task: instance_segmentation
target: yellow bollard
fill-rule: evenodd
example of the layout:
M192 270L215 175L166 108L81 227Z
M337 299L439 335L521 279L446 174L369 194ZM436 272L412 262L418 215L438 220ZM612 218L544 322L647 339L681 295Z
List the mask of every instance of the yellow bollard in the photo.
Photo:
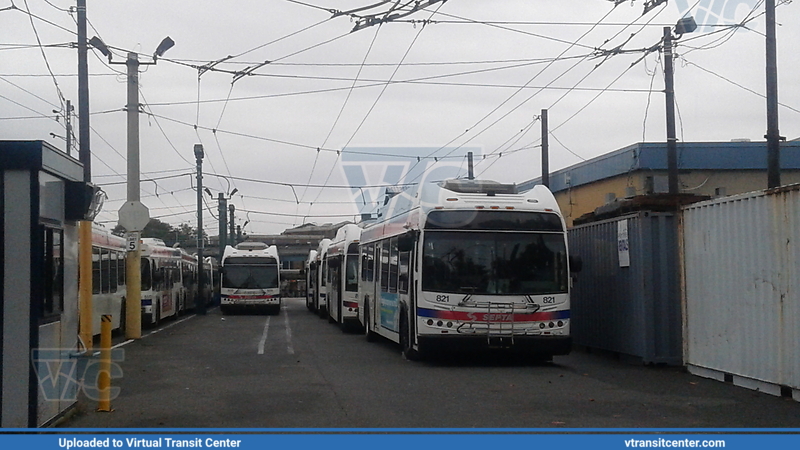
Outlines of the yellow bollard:
M100 367L98 377L98 385L99 397L97 412L111 412L110 398L111 388L111 336L112 332L111 315L101 315L100 362Z

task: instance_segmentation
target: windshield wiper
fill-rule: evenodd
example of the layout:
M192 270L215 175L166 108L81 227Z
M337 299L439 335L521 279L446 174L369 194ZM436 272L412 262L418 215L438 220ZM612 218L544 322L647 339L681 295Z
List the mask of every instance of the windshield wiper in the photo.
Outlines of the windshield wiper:
M534 300L531 295L525 293L524 298L526 299L527 305L526 307L528 307L534 306L534 312L540 311L538 310L541 309L541 305L535 303Z

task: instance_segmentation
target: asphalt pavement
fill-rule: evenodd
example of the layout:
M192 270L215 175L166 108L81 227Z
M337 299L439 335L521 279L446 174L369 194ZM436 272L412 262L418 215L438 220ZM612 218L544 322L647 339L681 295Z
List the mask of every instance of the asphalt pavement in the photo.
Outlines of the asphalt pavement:
M306 310L303 299L286 299L280 315L247 315L223 316L216 307L203 316L189 315L164 323L160 329L145 330L143 339L127 343L117 342L124 351L124 360L117 363L122 377L112 380L120 395L112 400L113 412L96 412L96 402L82 394L77 406L58 426L76 428L356 428L800 428L800 406L798 402L691 375L681 368L646 365L612 355L578 349L549 363L537 363L513 356L458 356L423 362L404 361L397 345L386 340L370 343L360 334L346 333Z

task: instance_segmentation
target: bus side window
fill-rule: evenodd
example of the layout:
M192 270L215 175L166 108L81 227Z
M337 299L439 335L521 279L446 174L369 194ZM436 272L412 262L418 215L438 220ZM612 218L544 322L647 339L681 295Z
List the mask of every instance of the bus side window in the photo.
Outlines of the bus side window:
M399 272L398 289L401 294L408 294L409 278L409 272L410 252L401 252L399 255Z
M389 259L389 252L390 254L389 245L389 240L384 240L380 247L380 283L382 292L389 292L389 280L390 276Z
M389 292L393 293L397 293L398 281L398 238L396 237L390 239L389 275Z
M123 286L125 285L126 271L126 255L123 251L123 253L118 254L118 258L117 262L118 266L118 285Z
M109 292L114 293L117 291L118 283L117 284L118 278L118 266L117 262L119 253L112 250L109 255Z
M164 270L163 266L153 270L153 290L157 290L159 291L164 289Z
M370 244L368 248L367 254L368 262L368 272L367 277L368 277L367 281L372 282L374 281L375 271L375 248L374 244Z
M361 281L368 281L367 274L368 267L367 250L367 246L360 248L361 256Z
M101 249L97 247L92 247L92 294L99 294L101 291Z

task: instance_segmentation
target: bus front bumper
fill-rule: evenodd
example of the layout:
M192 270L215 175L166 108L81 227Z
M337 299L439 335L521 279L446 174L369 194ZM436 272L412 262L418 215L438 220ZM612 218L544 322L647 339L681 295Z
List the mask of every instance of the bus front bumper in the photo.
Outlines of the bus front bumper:
M418 336L419 347L425 351L442 352L472 352L478 350L499 350L514 353L537 355L566 355L570 353L573 339L569 336L545 335L500 335L496 336L480 335L473 335L425 336Z

